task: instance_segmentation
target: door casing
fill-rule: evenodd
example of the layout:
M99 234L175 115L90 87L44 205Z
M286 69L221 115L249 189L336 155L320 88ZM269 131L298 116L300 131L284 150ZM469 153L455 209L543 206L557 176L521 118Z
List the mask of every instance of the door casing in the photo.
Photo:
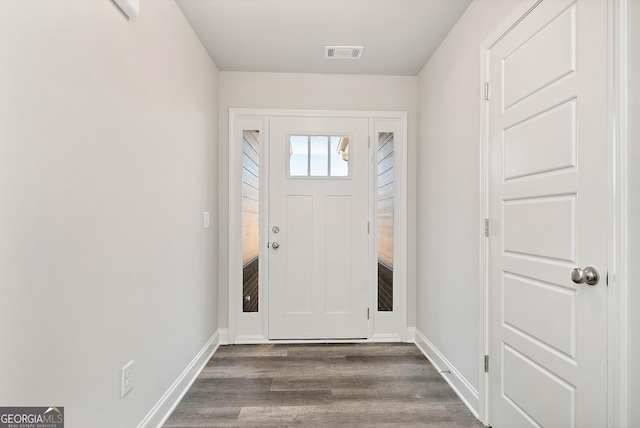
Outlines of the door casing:
M371 147L375 144L374 137L380 132L394 132L396 140L395 149L395 191L396 197L394 208L398 220L394 232L394 286L397 290L397 304L392 312L378 312L375 306L377 282L373 273L376 266L375 207L372 203L375 190L375 176L371 171L374 151L370 151L369 168L369 190L370 194L369 215L371 230L369 237L369 258L368 305L371 315L368 321L368 338L364 341L402 341L413 340L407 328L407 227L408 223L407 200L407 113L399 111L345 111L310 110L254 109L232 108L229 112L229 240L228 265L229 272L228 293L228 328L225 343L272 343L268 338L268 273L268 263L260 263L261 286L259 293L261 305L258 313L242 313L242 271L241 172L242 147L238 143L244 129L260 130L263 153L269 153L269 118L278 116L359 118L367 118L369 122L369 135ZM260 256L264 261L268 256L266 226L268 222L268 177L269 173L268 156L261 156L261 203L260 216L261 230L260 234L261 242ZM302 342L297 340L283 342Z

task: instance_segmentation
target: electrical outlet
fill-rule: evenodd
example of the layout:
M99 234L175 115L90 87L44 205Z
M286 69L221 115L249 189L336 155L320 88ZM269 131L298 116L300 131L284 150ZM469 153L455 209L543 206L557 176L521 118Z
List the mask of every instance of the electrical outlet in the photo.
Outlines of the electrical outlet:
M125 397L133 388L134 384L134 370L133 372L134 366L133 367L134 361L133 360L122 367L121 372L121 397Z
M204 212L203 221L203 227L206 229L210 228L210 213L208 212Z

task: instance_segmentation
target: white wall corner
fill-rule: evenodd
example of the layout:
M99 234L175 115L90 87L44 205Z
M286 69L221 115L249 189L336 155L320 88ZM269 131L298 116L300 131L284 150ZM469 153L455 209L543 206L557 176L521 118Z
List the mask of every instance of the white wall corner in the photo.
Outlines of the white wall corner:
M142 428L161 427L175 409L212 356L220 346L220 330L217 330L179 376L155 405L138 425L137 428Z
M471 384L446 358L420 331L415 328L415 344L438 371L444 379L456 393L477 419L479 417L479 393Z

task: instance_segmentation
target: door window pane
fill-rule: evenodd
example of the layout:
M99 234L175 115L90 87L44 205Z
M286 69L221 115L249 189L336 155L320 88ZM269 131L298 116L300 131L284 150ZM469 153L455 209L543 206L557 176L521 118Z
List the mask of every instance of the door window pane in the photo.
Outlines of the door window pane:
M308 136L290 136L290 176L309 176L309 157Z
M302 135L293 135L289 137L289 176L298 178L303 177L313 178L324 177L349 177L349 138L345 136L317 135L312 136Z
M310 175L315 176L324 177L328 176L329 150L328 137L324 136L312 136L310 139Z
M336 177L344 177L348 176L349 166L348 158L349 152L349 139L346 137L338 137L335 136L331 137L330 160L330 169L331 167L330 175Z

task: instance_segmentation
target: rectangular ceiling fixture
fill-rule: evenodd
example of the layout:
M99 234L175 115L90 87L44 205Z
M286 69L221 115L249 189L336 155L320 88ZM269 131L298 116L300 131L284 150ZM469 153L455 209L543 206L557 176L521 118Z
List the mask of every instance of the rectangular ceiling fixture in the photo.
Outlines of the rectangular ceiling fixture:
M356 60L361 59L364 46L325 46L325 50L324 59L333 59Z

